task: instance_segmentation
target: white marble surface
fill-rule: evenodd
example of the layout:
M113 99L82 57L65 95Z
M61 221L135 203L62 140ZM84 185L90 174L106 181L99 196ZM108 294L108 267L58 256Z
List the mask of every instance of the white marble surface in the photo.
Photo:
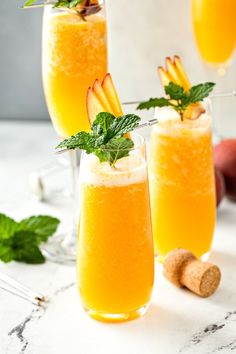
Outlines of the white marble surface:
M236 210L236 205L225 201L219 210L217 227L211 256L211 260L219 265L222 271L222 282L218 291L208 299L202 299L184 290L176 289L163 278L160 265L156 267L155 287L150 308L144 317L129 323L117 324L103 324L90 319L82 310L76 288L74 268L50 263L44 265L32 266L14 263L8 264L0 264L0 270L35 290L41 291L51 297L46 309L40 309L21 299L0 290L0 354L7 354L119 354L170 354L181 353L185 354L230 353L236 352ZM56 207L56 201L38 204L30 197L27 182L28 172L53 159L52 149L57 141L50 124L0 123L0 211L18 218L40 211L66 217L65 209L61 200L60 207Z

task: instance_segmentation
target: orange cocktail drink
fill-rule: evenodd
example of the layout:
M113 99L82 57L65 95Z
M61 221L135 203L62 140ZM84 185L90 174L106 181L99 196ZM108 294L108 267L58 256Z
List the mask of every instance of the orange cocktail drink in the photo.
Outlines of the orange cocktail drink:
M159 109L158 114L160 118L161 111L166 117L152 130L151 143L150 181L152 216L155 250L160 260L171 250L179 247L187 249L191 251L198 257L204 256L210 251L215 223L215 218L216 208L214 174L212 155L212 143L211 118L208 112L203 114L197 120L187 120L181 121L176 112L169 109Z
M120 159L113 168L106 162L100 163L96 156L84 154L81 164L80 183L80 199L81 206L77 266L78 284L83 306L93 318L105 321L118 321L136 318L144 312L150 300L153 285L154 267L154 258L149 197L149 193L144 146L140 146L138 153L133 150L129 156Z
M205 61L214 64L225 64L231 57L235 48L236 42L236 0L192 0L192 11L193 25L196 41L201 55Z
M55 128L59 136L64 138L83 130L89 130L89 126L86 109L86 97L87 89L96 78L102 79L107 71L107 31L106 20L102 11L86 17L86 21L82 20L80 16L75 13L71 13L64 11L55 11L47 8L45 11L44 21L43 42L43 80L44 88L48 109Z

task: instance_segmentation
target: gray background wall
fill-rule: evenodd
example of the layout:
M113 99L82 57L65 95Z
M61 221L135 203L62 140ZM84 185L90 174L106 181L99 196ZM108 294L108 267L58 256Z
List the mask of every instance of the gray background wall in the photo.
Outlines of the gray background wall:
M20 10L19 7L23 2L20 0L0 0L0 118L21 118L28 119L35 118L39 119L47 117L47 110L45 106L42 90L41 79L41 22L42 11L38 9L36 11L28 10Z
M207 80L213 80L219 83L217 90L231 90L236 87L236 67L235 63L231 65L225 77L219 79L214 71L206 67L199 57L194 41L191 24L190 0L174 0L170 1L162 0L135 0L131 4L125 0L107 0L107 8L109 23L109 64L122 100L138 99L161 93L159 81L156 75L156 65L163 63L163 58L167 55L178 54L182 56L186 67L191 77L192 83ZM30 10L18 10L22 0L0 0L0 118L9 118L44 119L48 117L43 97L41 81L41 35L42 11L38 9ZM222 130L236 133L236 99L222 99L215 102L215 115L221 119Z

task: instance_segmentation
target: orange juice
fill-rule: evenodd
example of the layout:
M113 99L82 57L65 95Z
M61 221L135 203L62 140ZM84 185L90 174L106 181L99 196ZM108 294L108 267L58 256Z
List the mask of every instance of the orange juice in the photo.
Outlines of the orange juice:
M197 45L202 56L205 61L215 64L219 64L227 62L232 55L235 48L236 40L236 0L192 0L192 10L193 24Z
M43 46L43 81L45 94L49 112L56 130L59 136L65 138L76 133L76 132L89 129L89 124L86 109L86 97L87 89L96 78L101 80L107 71L107 59L106 20L100 13L86 17L86 21L82 21L78 15L64 12L59 12L48 14L46 11L44 19Z
M153 285L154 267L154 257L149 199L149 192L145 160L132 156L119 160L116 164L116 168L111 167L106 163L99 163L96 157L86 155L81 166L81 195L81 208L78 253L77 264L78 284L83 306L91 316L99 320L108 321L117 321L135 318L142 314L150 300Z
M216 207L214 173L212 155L212 137L210 115L204 114L198 119L193 121L187 120L182 122L179 118L176 120L168 120L161 122L153 129L151 139L150 181L151 199L152 217L155 251L161 260L171 250L177 248L185 248L191 251L198 257L205 256L210 250L214 231Z

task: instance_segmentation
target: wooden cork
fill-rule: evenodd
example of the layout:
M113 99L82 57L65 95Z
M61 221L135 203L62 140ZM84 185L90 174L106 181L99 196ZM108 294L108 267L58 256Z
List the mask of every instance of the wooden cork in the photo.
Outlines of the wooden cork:
M191 252L184 249L176 249L170 252L169 252L165 259L163 266L163 273L166 278L175 285L179 287L185 287L201 297L207 297L213 294L216 290L220 282L221 277L221 273L219 268L215 265L208 262L203 262L197 259Z

